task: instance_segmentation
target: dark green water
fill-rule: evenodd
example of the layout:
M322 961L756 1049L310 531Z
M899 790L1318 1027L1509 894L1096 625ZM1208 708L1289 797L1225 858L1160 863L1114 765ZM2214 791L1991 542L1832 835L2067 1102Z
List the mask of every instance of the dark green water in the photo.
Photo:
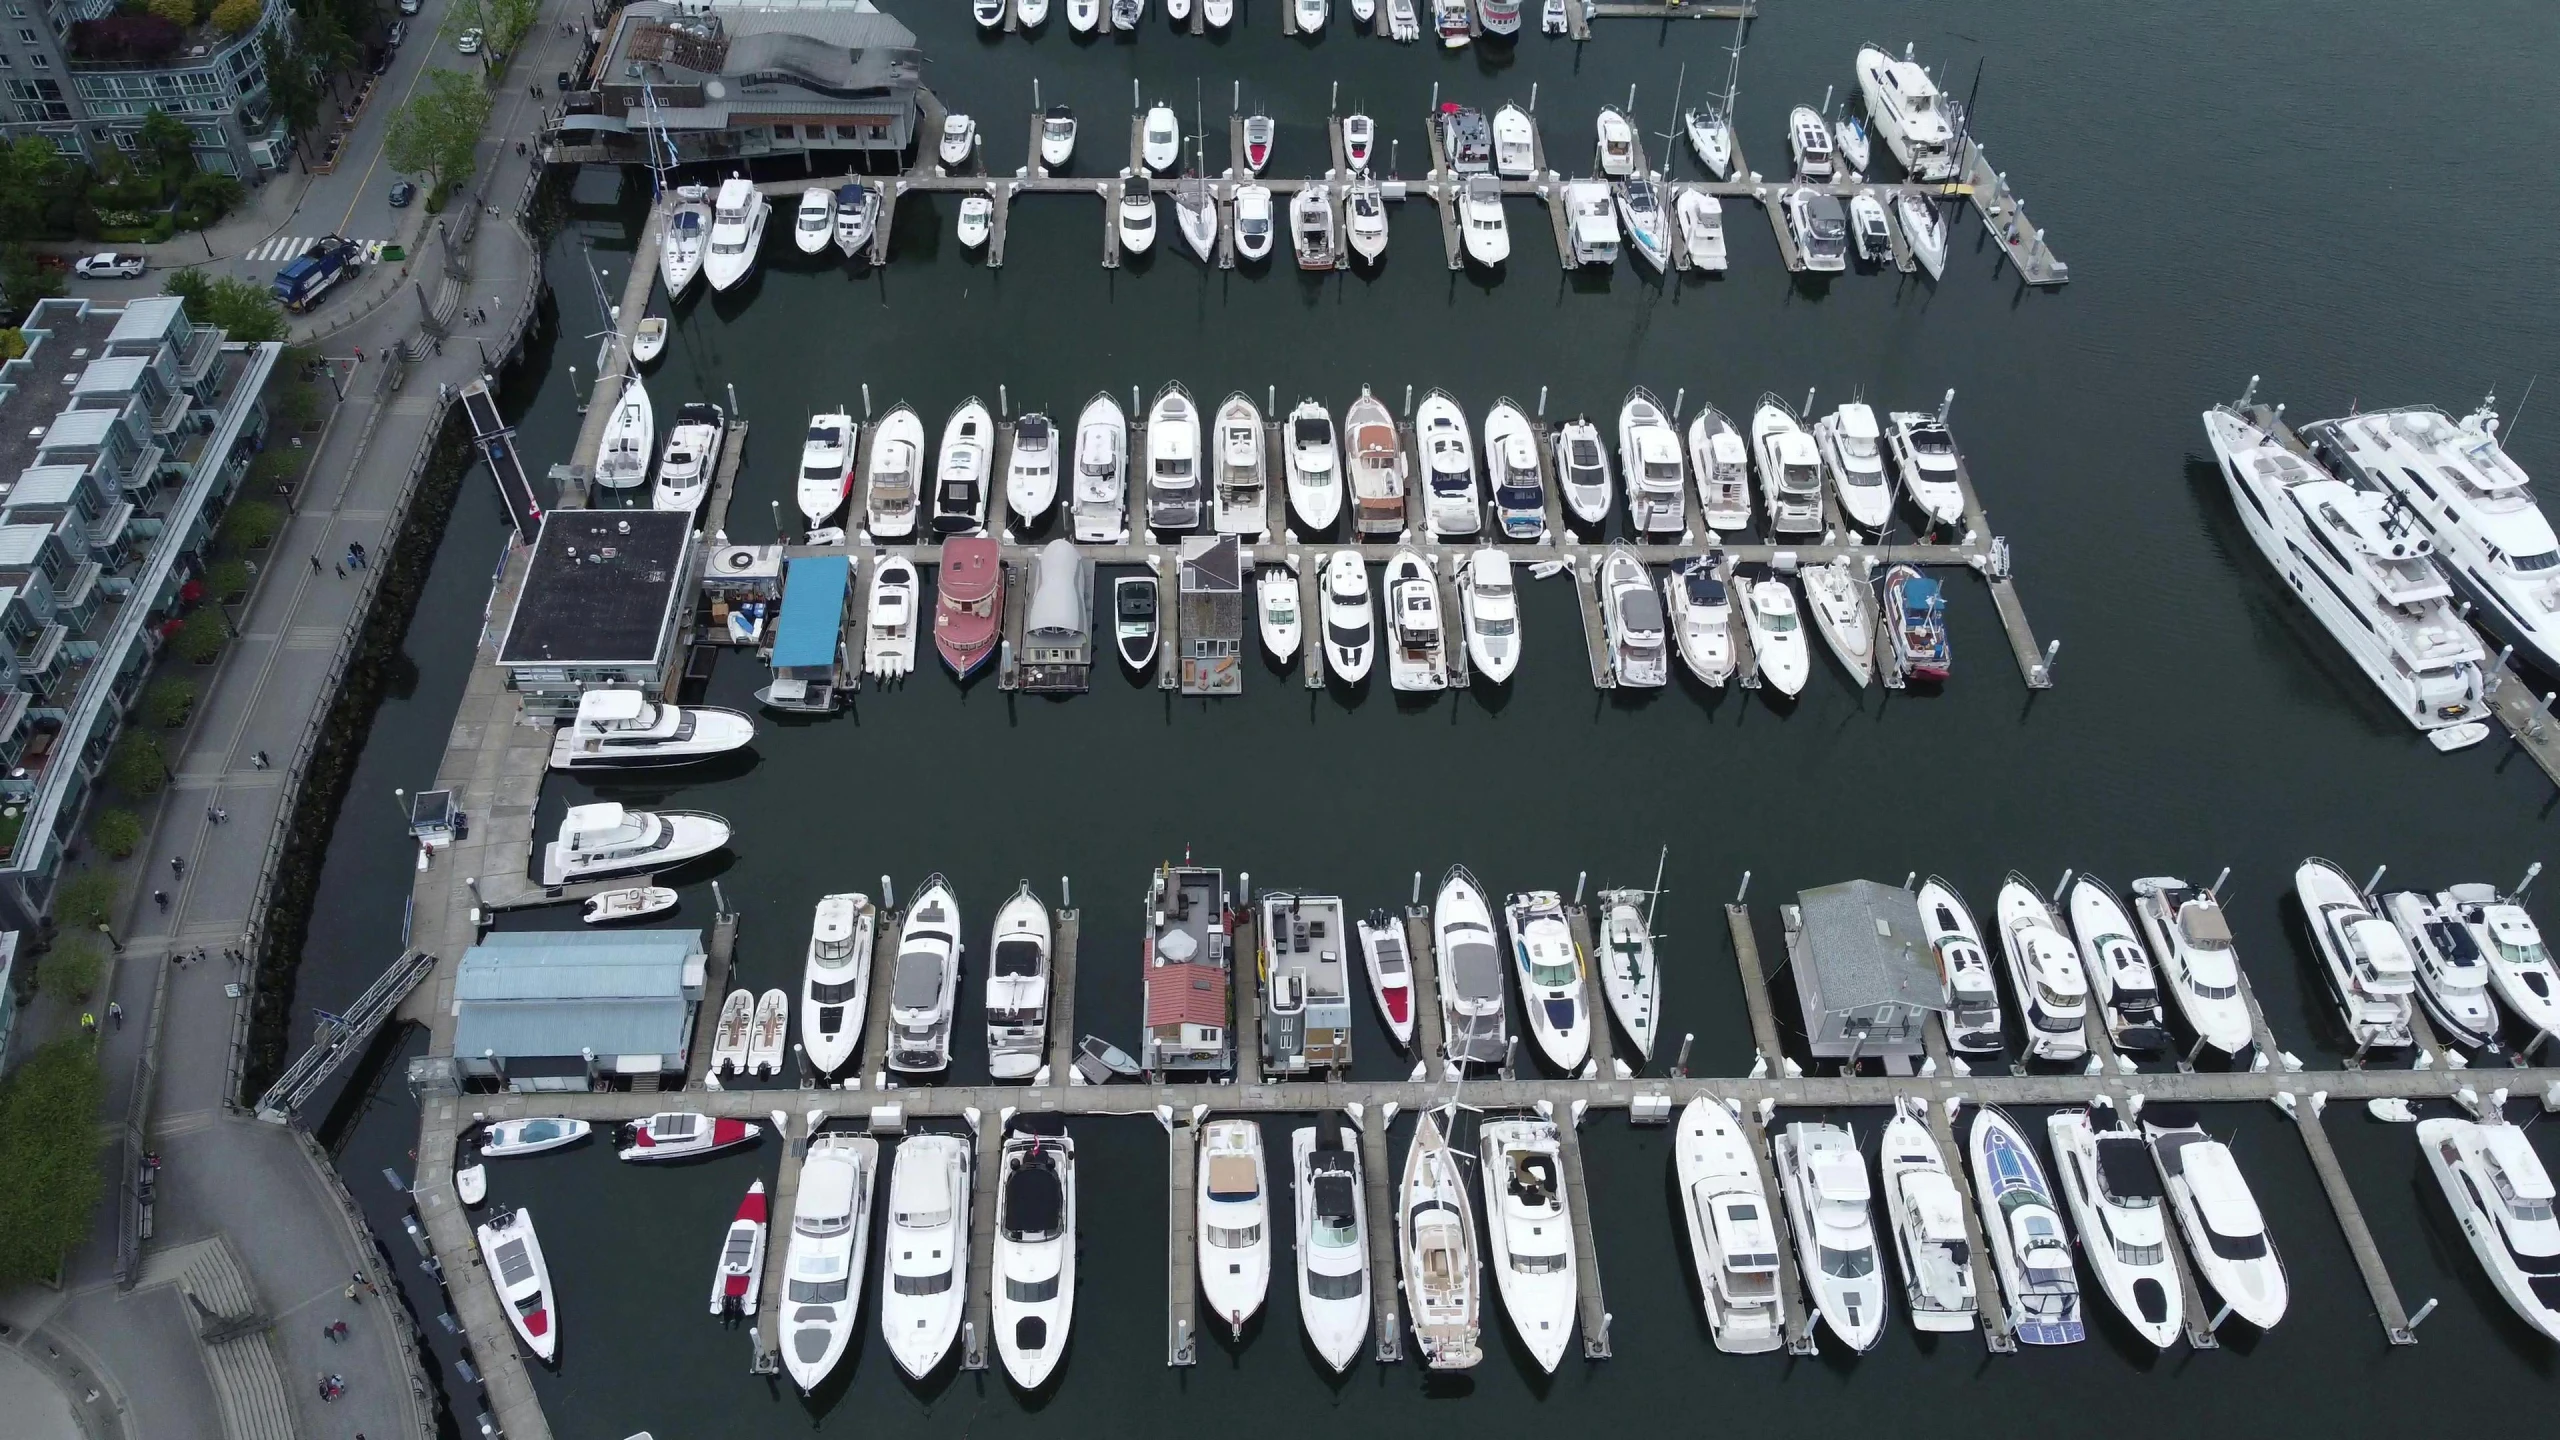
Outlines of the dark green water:
M2030 699L1968 579L1950 584L1960 674L1942 695L1850 691L1826 659L1792 710L1743 694L1597 695L1589 686L1569 590L1527 589L1526 658L1509 690L1420 705L1309 695L1251 661L1246 696L1170 701L1107 672L1092 695L1061 703L928 672L819 725L763 725L752 766L592 793L682 800L741 828L734 852L689 874L681 924L706 924L715 874L744 916L741 980L791 985L814 897L946 871L978 935L1022 876L1054 899L1064 873L1086 915L1077 1028L1126 1037L1136 1021L1137 902L1147 868L1186 849L1257 883L1327 888L1361 907L1401 902L1415 872L1466 862L1495 888L1638 882L1669 851L1666 1029L1697 1034L1693 1067L1738 1074L1751 1060L1716 904L1751 869L1755 900L1836 879L1940 870L1982 902L2014 867L2233 877L2234 920L2252 979L2286 1048L2319 1065L2344 1049L2306 948L2279 902L2293 865L2320 854L2429 885L2513 877L2545 851L2552 787L2500 744L2440 757L2390 714L2271 583L2207 461L2196 413L2259 372L2300 417L2499 389L2528 471L2560 467L2543 399L2514 402L2549 351L2557 202L2531 177L2560 132L2543 101L2560 38L2547 6L2479 3L2412 23L2405 8L2249 3L2163 17L2131 6L1789 5L1757 26L1742 80L1743 144L1764 171L1780 164L1786 108L1819 101L1860 42L1909 40L1963 92L1982 61L1979 118L2077 278L2060 293L2030 293L1966 222L1943 284L1845 275L1817 288L1781 270L1764 220L1729 206L1733 269L1722 281L1660 283L1624 266L1598 284L1553 269L1542 216L1513 210L1515 257L1501 282L1450 274L1421 205L1404 207L1384 272L1314 280L1207 272L1179 253L1114 273L1097 265L1097 205L1026 199L990 272L948 238L956 203L901 202L894 264L878 275L805 264L777 239L745 294L680 310L670 353L651 378L662 407L734 384L758 435L732 516L739 538L762 539L789 480L801 416L905 399L935 426L964 395L1072 411L1094 389L1308 394L1445 386L1477 415L1499 394L1607 415L1632 384L1740 411L1763 389L1925 407L1958 390L1954 421L2039 633L2064 642L2056 689ZM2275 1333L2219 1352L2138 1355L2111 1317L2071 1352L1988 1361L1972 1340L1923 1341L1897 1325L1876 1355L1811 1361L1717 1356L1708 1345L1675 1226L1661 1134L1605 1117L1587 1135L1617 1358L1531 1381L1506 1344L1469 1381L1427 1385L1411 1366L1326 1380L1307 1356L1283 1285L1241 1350L1208 1344L1186 1373L1163 1367L1161 1132L1144 1120L1079 1128L1087 1199L1073 1352L1051 1394L1026 1403L996 1373L908 1386L875 1338L813 1406L744 1374L747 1344L701 1312L723 1223L771 1152L639 1175L598 1151L498 1167L497 1198L540 1215L563 1299L563 1364L537 1377L562 1436L1031 1432L1288 1434L1357 1403L1364 1433L1433 1423L1536 1435L1565 1419L1579 1427L1755 1425L1783 1434L1860 1424L1940 1436L1993 1415L2091 1419L2090 1397L2171 1417L2263 1416L2286 1435L2403 1431L2440 1422L2447 1393L2475 1423L2548 1394L2556 1358L2495 1301L2434 1196L2405 1132L2336 1111L2331 1128L2404 1298L2444 1297L2409 1350L2389 1349L2289 1126L2271 1109L2211 1118L2235 1131L2298 1289ZM1608 23L1581 53L1530 36L1513 57L1279 35L1269 0L1227 41L980 42L950 4L912 18L952 105L978 114L993 165L1020 164L1032 79L1085 117L1084 169L1116 149L1131 77L1187 111L1196 77L1215 116L1238 78L1282 121L1275 174L1303 174L1319 153L1330 85L1419 165L1433 83L1490 106L1532 83L1559 155L1583 145L1589 115L1637 84L1639 119L1666 129L1684 61L1690 96L1722 81L1726 27ZM303 998L317 1005L358 990L398 942L406 840L372 797L432 773L499 544L495 502L475 480L437 560L413 685L385 705L322 890ZM589 179L554 262L563 332L594 329L581 237L619 281L642 195ZM345 1142L345 1164L386 1234L415 1117L392 1079ZM512 396L534 455L565 453L577 421L565 370L588 346L541 354ZM1361 1074L1400 1073L1362 1008ZM714 703L746 704L753 663L724 661ZM555 781L544 821L591 791Z

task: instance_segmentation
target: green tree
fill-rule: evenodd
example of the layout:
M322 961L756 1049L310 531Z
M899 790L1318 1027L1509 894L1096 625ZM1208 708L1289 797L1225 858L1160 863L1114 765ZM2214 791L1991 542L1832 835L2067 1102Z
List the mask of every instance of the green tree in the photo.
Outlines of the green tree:
M0 1085L0 1289L53 1276L66 1253L84 1242L103 1183L97 1127L104 1089L92 1045L70 1035L38 1049Z
M229 637L229 627L222 615L214 607L203 607L191 614L181 626L175 638L174 647L181 658L193 664L208 664L220 654Z
M212 9L211 18L214 24L226 34L235 36L244 33L257 23L263 9L261 0L220 0Z
M251 573L246 563L237 559L224 559L211 566L206 573L206 584L209 592L217 598L226 601L232 601L245 594L250 585ZM168 684L192 683L172 681Z
M295 132L308 131L318 122L321 82L312 54L296 43L285 28L279 27L260 36L261 57L267 74L270 103ZM307 19L303 23L306 34L313 23Z
M29 135L0 148L0 240L13 242L37 238L45 233L48 198L61 185L69 168L53 145L42 137Z
M192 322L220 327L232 341L280 341L287 336L287 324L281 309L266 291L253 282L226 276L209 276L194 269L168 271L163 292L184 298L186 314Z
M129 857L139 846L143 836L139 819L131 811L119 808L110 808L99 811L91 823L91 838L100 850L111 858L120 860Z
M171 677L154 682L145 692L142 708L151 721L165 728L174 728L183 724L190 714L198 696L199 688L193 680ZM222 562L235 567L239 562Z
M191 27L196 21L196 0L146 0L145 9L182 27Z
M54 917L58 924L68 929L88 931L112 922L121 894L120 884L112 873L99 869L82 870L62 882L55 894Z
M10 243L0 248L0 323L16 326L40 299L63 295L67 287L61 271L40 266L34 253L22 244Z
M152 168L156 169L164 183L182 181L194 172L195 164L192 153L192 135L187 126L160 108L154 107L147 114L137 132L138 152Z
M188 177L181 187L175 223L182 228L199 229L219 219L244 200L246 193L237 177L200 171Z
M106 766L106 775L111 784L126 795L138 798L157 794L171 778L164 751L157 739L140 730L128 730L112 748Z
M472 171L475 148L493 107L490 96L477 78L460 71L438 69L428 71L423 89L396 112L385 135L384 152L397 170L425 176L430 190L440 196L447 185Z
M104 956L98 941L87 933L73 932L60 940L41 959L38 972L39 984L44 994L64 1004L77 1004L89 1000L96 992L104 970Z
M225 551L234 553L261 548L270 543L281 527L282 513L267 501L243 499L231 507L219 530L219 539Z

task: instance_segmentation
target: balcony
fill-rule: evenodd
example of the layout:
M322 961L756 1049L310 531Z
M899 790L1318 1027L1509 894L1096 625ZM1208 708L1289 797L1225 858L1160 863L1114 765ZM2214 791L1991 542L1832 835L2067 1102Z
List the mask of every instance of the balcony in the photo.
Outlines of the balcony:
M220 75L218 91L183 91L173 84L164 89L167 100L218 95L227 100L236 98L233 78L225 61L236 48L256 45L262 33L277 24L287 8L285 0L270 0L256 25L234 36L209 22L186 27L154 14L113 14L69 25L62 44L68 66L77 75L140 71L165 73L201 69ZM88 96L95 99L159 100L163 95Z

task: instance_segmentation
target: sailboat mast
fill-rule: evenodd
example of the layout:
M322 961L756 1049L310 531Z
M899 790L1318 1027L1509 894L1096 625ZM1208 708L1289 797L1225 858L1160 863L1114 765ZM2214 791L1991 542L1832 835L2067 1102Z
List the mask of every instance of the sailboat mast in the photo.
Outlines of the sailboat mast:
M1657 871L1653 886L1649 894L1646 915L1646 928L1648 936L1652 934L1655 909L1662 889L1662 881L1667 862L1667 843L1662 846L1658 856Z
M1736 16L1736 41L1729 50L1730 58L1727 89L1724 102L1724 114L1728 123L1732 121L1734 100L1738 87L1739 64L1745 41L1745 28L1748 21L1741 15Z

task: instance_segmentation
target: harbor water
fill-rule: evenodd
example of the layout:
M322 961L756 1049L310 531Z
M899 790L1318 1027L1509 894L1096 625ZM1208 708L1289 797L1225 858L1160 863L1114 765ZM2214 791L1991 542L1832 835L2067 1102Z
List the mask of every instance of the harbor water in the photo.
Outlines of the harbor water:
M813 410L912 403L931 430L967 395L1069 417L1097 388L1348 400L1447 388L1477 421L1499 395L1610 423L1631 384L1743 416L1760 392L1926 410L1954 388L1952 423L2039 635L2064 642L2051 691L2022 686L1981 583L1948 576L1957 676L1937 694L1855 691L1825 654L1794 705L1742 691L1595 692L1567 583L1525 584L1525 657L1513 681L1416 703L1384 687L1312 692L1249 645L1242 698L1177 700L1103 662L1090 695L1054 701L953 684L935 665L816 724L761 717L752 760L663 776L546 784L537 828L589 797L713 810L739 828L727 855L676 873L680 926L709 926L713 878L742 917L736 984L794 989L816 897L949 875L970 937L955 1079L985 1078L975 1007L993 910L1022 881L1083 911L1075 1028L1133 1042L1146 872L1168 858L1388 908L1462 861L1495 890L1646 884L1665 845L1663 1066L1686 1032L1697 1074L1742 1074L1754 1056L1720 910L1746 872L1773 967L1776 902L1835 879L1943 873L1985 911L2005 871L2210 879L2226 864L2239 951L2280 1043L2316 1070L2349 1052L2287 892L2306 854L2414 886L2515 878L2546 850L2554 786L2504 739L2443 757L2396 717L2276 581L2234 517L2196 416L2258 375L2296 419L2417 401L2464 411L2494 387L2527 470L2560 475L2550 396L2517 409L2560 307L2546 246L2560 203L2515 166L2560 142L2543 90L2560 54L2560 18L2527 0L2429 13L2261 1L2181 12L1980 4L1783 6L1752 28L1738 102L1743 149L1765 175L1783 167L1785 111L1841 87L1859 42L1918 43L2073 272L2059 291L2023 289L1967 210L1943 282L1854 271L1822 284L1788 277L1759 210L1727 202L1732 271L1717 281L1558 270L1542 212L1513 202L1513 257L1498 280L1446 269L1429 206L1407 201L1379 273L1216 272L1175 251L1106 271L1097 199L1024 197L999 271L951 239L956 198L906 197L883 271L792 253L783 200L757 276L734 295L688 297L649 384L658 406L734 396L755 429L727 529L758 543L788 525L799 422ZM1866 1358L1722 1357L1708 1344L1669 1180L1667 1135L1595 1111L1584 1139L1615 1358L1537 1377L1488 1304L1487 1363L1459 1380L1367 1360L1330 1379L1297 1333L1283 1224L1271 1305L1238 1346L1204 1336L1195 1369L1164 1366L1165 1139L1152 1118L1077 1122L1083 1206L1074 1339L1058 1380L1025 1398L995 1370L907 1383L878 1339L877 1256L852 1351L816 1398L746 1372L752 1342L703 1310L723 1225L775 1146L659 1172L617 1165L607 1146L491 1166L492 1200L534 1209L561 1298L562 1360L534 1380L561 1437L970 1434L1285 1435L1317 1423L1532 1436L1558 1425L1965 1434L1993 1415L2281 1415L2286 1434L2378 1434L2516 1414L2547 1395L2560 1355L2511 1316L2481 1277L2403 1128L2334 1108L2328 1126L2406 1305L2442 1299L2413 1348L2388 1347L2291 1123L2270 1107L2220 1107L2297 1290L2285 1323L2262 1338L2233 1322L2220 1352L2149 1354L2095 1294L2089 1344L1987 1359L1977 1337L1918 1338L1899 1315ZM1360 37L1283 38L1274 0L1252 0L1238 34L1198 41L1151 22L1136 42L976 37L962 5L908 6L944 102L979 118L991 170L1023 164L1033 81L1083 118L1077 174L1117 171L1132 83L1191 119L1195 82L1219 153L1232 86L1280 120L1274 176L1320 169L1328 96L1376 116L1405 176L1420 173L1431 94L1486 107L1536 94L1552 164L1582 170L1595 109L1627 98L1661 164L1676 84L1691 104L1724 82L1726 23L1601 21L1587 47L1541 37L1454 54ZM470 476L332 843L297 1002L343 1003L397 953L412 856L388 797L431 782L503 539L495 495ZM502 395L536 460L566 459L599 325L583 246L618 294L648 197L646 177L578 176L550 267L559 323ZM386 1043L329 1127L441 1363L455 1353L380 1170L411 1171L416 1118L399 1076L416 1037ZM1355 1075L1404 1074L1363 996ZM724 655L706 698L750 710L761 667ZM510 915L509 929L572 925L562 909ZM466 1431L472 1389L441 1370ZM1781 1027L1798 1023L1785 973L1775 980ZM1871 1141L1883 1110L1840 1113Z

